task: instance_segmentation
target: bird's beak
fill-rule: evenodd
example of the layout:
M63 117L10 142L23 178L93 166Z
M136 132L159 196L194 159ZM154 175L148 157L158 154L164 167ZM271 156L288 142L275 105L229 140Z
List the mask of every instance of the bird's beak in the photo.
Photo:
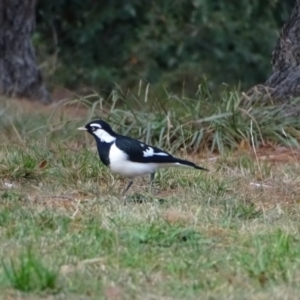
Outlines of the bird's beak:
M82 130L86 131L87 129L84 127L80 127L76 129L78 130Z

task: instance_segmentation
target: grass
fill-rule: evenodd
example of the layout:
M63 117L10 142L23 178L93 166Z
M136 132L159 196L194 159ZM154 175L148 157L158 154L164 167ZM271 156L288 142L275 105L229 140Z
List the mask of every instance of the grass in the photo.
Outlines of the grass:
M9 263L2 261L2 265L6 276L12 286L16 289L22 291L28 292L38 290L44 291L45 290L51 290L56 289L56 283L58 275L58 272L52 271L44 267L40 260L37 259L31 249L29 247L26 252L21 255L18 260L18 267L12 258Z
M176 103L174 95L156 101L149 90L147 102L140 96L128 95L131 106L124 110L124 94L116 93L107 101L97 99L90 105L87 99L74 100L72 105L45 107L25 102L1 101L0 190L0 279L1 299L62 299L180 299L297 299L299 294L300 247L299 230L300 204L298 150L291 147L296 144L299 126L295 119L279 122L278 112L266 113L270 108L242 108L233 93L224 95L219 106L200 90L202 101L189 103L182 97ZM102 115L120 132L153 142L209 168L209 173L184 168L163 170L156 175L152 194L148 194L148 178L136 179L125 206L119 194L126 184L126 180L113 175L98 162L94 140L74 129L96 115ZM254 154L251 150L252 144L276 146L280 141L288 145L284 163L262 158L267 155L259 146ZM174 104L172 110L164 112L170 101ZM226 109L225 97L231 102ZM272 155L282 155L272 149ZM143 200L137 204L134 197ZM236 127L232 126L235 117Z

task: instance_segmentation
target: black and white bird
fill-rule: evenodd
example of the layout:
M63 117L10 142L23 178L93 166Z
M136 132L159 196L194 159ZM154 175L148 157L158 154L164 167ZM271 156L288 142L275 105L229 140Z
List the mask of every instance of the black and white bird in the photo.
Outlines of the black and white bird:
M166 152L156 147L148 145L135 139L126 136L120 135L113 131L109 124L101 120L96 120L90 122L83 127L78 128L78 130L84 130L93 135L96 141L99 155L102 163L111 169L111 171L117 173L130 179L129 183L122 194L125 194L131 186L134 178L142 175L151 174L150 181L150 187L156 171L159 168L178 166L187 166L202 170L208 170L189 161L177 158Z

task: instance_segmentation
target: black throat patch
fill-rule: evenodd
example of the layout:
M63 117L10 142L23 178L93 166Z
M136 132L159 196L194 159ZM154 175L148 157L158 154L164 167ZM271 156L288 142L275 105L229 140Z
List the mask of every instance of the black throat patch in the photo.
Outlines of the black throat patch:
M115 142L108 143L102 142L98 139L96 137L97 147L98 153L103 164L107 166L109 166L110 165L109 154L110 149L111 145Z

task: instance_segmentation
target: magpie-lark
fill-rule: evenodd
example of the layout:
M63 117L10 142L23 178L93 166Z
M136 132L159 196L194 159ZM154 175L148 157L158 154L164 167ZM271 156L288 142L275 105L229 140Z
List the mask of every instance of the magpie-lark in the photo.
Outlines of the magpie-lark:
M110 168L114 172L129 178L131 180L123 192L124 196L125 194L131 186L135 177L147 174L151 174L150 181L150 187L156 171L159 168L177 166L187 166L202 170L208 170L189 161L177 158L166 152L156 147L148 145L135 139L115 133L112 129L109 124L101 120L96 120L90 122L83 127L78 128L78 130L85 130L89 133L94 136L97 144L98 153L103 164Z

